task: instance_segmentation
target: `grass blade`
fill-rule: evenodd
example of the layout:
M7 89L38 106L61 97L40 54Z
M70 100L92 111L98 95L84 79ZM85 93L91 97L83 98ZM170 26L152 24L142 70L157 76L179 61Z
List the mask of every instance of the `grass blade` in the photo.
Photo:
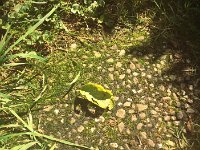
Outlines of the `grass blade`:
M10 98L10 96L6 94L0 92L0 103L5 104L11 101Z
M22 65L29 64L27 63L8 63L10 64L5 64L2 66L8 67L12 67Z
M12 138L17 136L18 137L24 135L31 135L31 132L23 132L21 133L17 133L2 135L0 137L0 141L3 141L1 142L6 141Z
M56 141L56 142L64 144L75 147L82 148L90 150L91 148L84 146L78 144L72 143L68 141L63 140L52 137L47 135L41 134L37 132L24 132L20 133L17 133L11 134L0 136L0 141L7 140L16 136L29 135L35 136L38 137L45 138L52 141Z
M69 83L70 86L76 83L80 76L80 70L79 72L76 76L71 83Z
M31 58L36 59L42 62L45 62L46 60L46 59L40 56L38 56L36 52L32 51L28 53L20 53L9 56L8 59L12 60L13 59L17 57L26 58Z
M63 140L55 138L51 136L46 135L35 132L34 135L34 136L41 137L45 138L49 140L58 142L64 144L71 146L82 148L87 149L91 149L89 147L83 146L78 144L72 143L68 141Z
M30 148L34 145L38 143L36 142L31 142L29 143L20 145L14 146L16 147L11 148L11 150L26 150Z
M52 15L59 6L59 4L55 6L54 6L50 12L49 12L42 18L34 25L28 29L26 33L23 35L13 44L6 50L2 56L4 58L7 53L11 50L19 43L23 40L30 34L36 30L46 19Z
M30 131L34 132L33 131L33 130L23 119L19 116L18 115L15 111L9 108L7 109L21 122L24 126L25 127Z
M6 44L6 42L7 44L10 39L9 37L7 40L6 39L8 34L10 30L10 26L9 26L4 36L3 37L3 38L0 42L0 53L1 55ZM12 36L8 36L10 37Z
M10 124L6 125L2 125L1 124L0 129L3 128L15 128L22 127L18 124Z
M50 150L54 150L56 147L57 146L56 143L50 148Z

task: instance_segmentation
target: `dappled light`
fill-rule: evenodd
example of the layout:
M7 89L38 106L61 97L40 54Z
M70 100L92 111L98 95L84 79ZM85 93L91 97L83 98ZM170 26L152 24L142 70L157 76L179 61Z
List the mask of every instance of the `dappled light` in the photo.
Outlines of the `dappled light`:
M129 150L136 149L200 149L200 144L200 51L200 4L198 0L100 0L68 1L64 0L22 1L15 0L11 1L3 0L0 4L0 137L0 149L89 149L94 150L125 149Z

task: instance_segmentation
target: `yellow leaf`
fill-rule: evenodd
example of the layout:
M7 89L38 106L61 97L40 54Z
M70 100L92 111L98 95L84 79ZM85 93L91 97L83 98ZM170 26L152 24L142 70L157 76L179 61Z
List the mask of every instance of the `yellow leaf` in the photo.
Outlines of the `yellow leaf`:
M79 90L78 91L83 99L87 100L94 104L99 106L100 107L104 109L108 108L110 111L114 106L114 104L113 95L111 91L106 89L103 87L101 85L89 82L89 83L86 84Z

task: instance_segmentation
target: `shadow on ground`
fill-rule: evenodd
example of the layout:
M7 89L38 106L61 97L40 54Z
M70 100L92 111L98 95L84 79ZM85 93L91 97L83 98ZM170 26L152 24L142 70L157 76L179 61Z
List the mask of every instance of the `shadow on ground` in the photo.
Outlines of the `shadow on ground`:
M142 46L135 47L134 45L129 47L128 50L129 54L133 54L133 55L141 58L149 54L153 56L152 63L159 59L167 53L171 53L174 60L172 64L169 69L164 72L163 75L173 75L177 78L182 78L182 81L174 81L170 83L174 86L180 86L182 82L187 86L194 85L194 90L192 94L190 90L186 91L189 95L193 95L197 98L194 99L193 108L195 108L196 112L193 117L193 121L192 125L191 130L187 132L187 138L192 140L190 142L194 149L198 149L200 146L199 141L195 139L199 138L199 128L200 120L199 116L200 108L200 61L200 20L196 18L200 15L200 3L194 0L186 1L166 1L158 0L152 8L156 12L150 25L150 34L149 41L142 44ZM188 123L185 125L188 126Z
M87 117L97 118L98 117L102 115L104 111L105 110L95 105L84 99L76 97L74 101L74 112L78 114L79 114L81 110L85 115Z
M196 111L196 114L192 117L194 118L193 125L193 129L192 133L188 132L188 137L195 148L200 147L199 141L194 139L199 138L199 129L195 129L196 124L198 127L200 123L199 111L200 113L200 44L200 19L196 19L200 17L200 5L199 1L195 0L177 1L170 0L170 1L165 0L149 1L141 1L126 0L122 1L105 1L106 4L104 10L102 11L104 16L104 21L103 25L105 32L110 33L114 32L115 26L125 26L127 25L121 22L127 22L134 30L136 24L140 24L137 16L142 15L145 17L150 17L151 21L147 27L149 30L149 37L147 41L138 46L132 45L127 48L127 54L133 54L134 57L142 58L148 55L153 56L151 60L152 64L153 63L158 60L167 53L171 53L174 61L170 67L162 75L173 75L177 78L181 78L184 80L169 82L174 86L180 86L181 83L183 83L187 86L194 85L193 94L190 90L186 91L189 95L193 95L197 98L194 99L193 107Z

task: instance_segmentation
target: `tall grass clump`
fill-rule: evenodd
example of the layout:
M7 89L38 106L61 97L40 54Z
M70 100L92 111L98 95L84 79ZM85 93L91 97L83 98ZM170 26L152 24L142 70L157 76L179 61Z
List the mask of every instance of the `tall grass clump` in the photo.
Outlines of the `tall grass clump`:
M42 134L35 130L33 117L31 111L35 104L40 100L46 89L45 85L43 89L39 95L31 102L29 101L25 103L18 98L12 96L12 88L9 88L9 81L4 81L5 86L0 87L0 114L1 118L0 125L0 145L1 145L0 149L13 149L11 150L20 149L28 149L32 148L37 149L39 148L44 149L52 149L52 150L56 148L56 143L60 143L75 147L83 148L85 149L89 149L88 147L72 143L68 141L59 139L43 134ZM46 59L39 55L34 51L17 51L14 49L24 41L42 25L49 17L53 15L55 11L59 8L60 4L55 4L51 10L44 16L38 19L36 23L28 28L26 32L17 39L13 31L14 25L12 24L6 26L6 32L1 39L0 44L0 67L1 71L5 72L7 76L6 71L16 67L20 67L23 71L21 73L17 79L16 77L16 82L20 81L23 75L25 70L22 69L27 65L35 65L30 63L29 59L34 59L43 63L45 63ZM28 115L26 122L24 119L24 115ZM23 97L22 93L18 92L19 97ZM8 80L5 76L3 80ZM73 81L71 85L73 85L75 81ZM25 112L23 108L27 108ZM20 62L21 59L24 62Z

